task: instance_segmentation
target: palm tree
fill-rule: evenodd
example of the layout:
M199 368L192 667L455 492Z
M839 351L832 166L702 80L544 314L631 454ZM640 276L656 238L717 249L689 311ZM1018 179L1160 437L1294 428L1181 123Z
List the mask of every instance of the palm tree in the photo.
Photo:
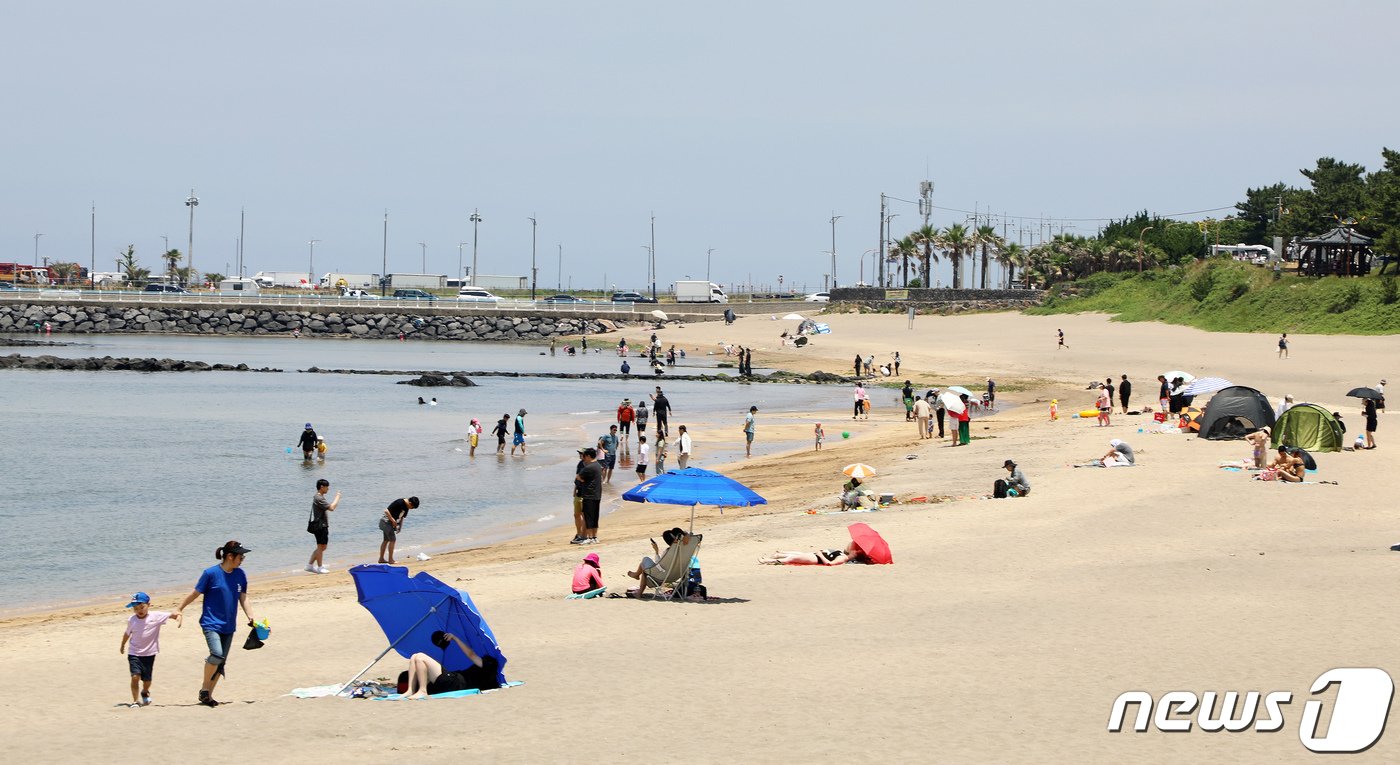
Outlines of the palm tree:
M988 289L989 249L998 250L1004 245L1002 238L997 234L995 226L988 224L977 227L973 236L974 242L981 248L981 267L982 271L980 283L980 289Z
M120 253L118 264L121 271L125 274L128 284L135 286L140 284L146 280L150 274L149 270L140 267L134 252L134 245L128 245L125 251Z
M183 257L178 249L170 249L161 256L166 265L166 274L170 276L175 276L180 263Z
M919 254L921 269L921 283L925 288L932 287L931 274L931 265L939 259L934 249L937 243L939 233L937 229L926 224L910 234L911 242L922 248Z
M971 240L968 229L961 224L953 224L943 230L938 238L937 243L940 249L948 251L953 266L953 289L961 289L962 283L962 273L961 266L963 255L971 246Z
M903 286L907 286L908 278L908 260L912 250L908 237L896 240L891 240L889 244L888 257L888 261L891 266L897 263L902 263L903 270L902 277Z
M996 260L1007 270L1006 285L1008 289L1015 280L1016 267L1021 266L1026 256L1026 252L1022 246L1016 243L1010 243L1005 247L998 250L996 254Z

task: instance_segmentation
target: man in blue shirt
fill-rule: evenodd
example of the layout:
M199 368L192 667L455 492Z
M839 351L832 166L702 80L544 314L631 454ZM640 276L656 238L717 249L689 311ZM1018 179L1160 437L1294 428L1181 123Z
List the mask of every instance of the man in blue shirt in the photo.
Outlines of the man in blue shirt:
M603 483L609 483L616 463L616 454L618 447L617 425L611 425L608 434L599 437L598 448L605 453L599 457L603 473Z
M182 615L184 608L203 594L203 610L200 622L209 650L204 669L203 684L198 696L199 703L213 708L220 703L213 699L212 692L220 677L225 674L225 665L237 627L238 610L240 606L250 622L256 621L247 604L247 577L240 567L248 550L236 541L230 541L216 550L216 557L220 563L203 571L193 591L183 599L175 613Z

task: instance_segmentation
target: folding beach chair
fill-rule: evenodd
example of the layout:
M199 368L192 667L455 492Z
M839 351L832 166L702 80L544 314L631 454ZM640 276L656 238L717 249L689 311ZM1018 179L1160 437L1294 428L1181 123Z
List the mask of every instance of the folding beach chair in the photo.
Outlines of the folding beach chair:
M639 598L646 587L652 587L654 597L667 600L671 599L681 583L688 575L691 561L698 551L703 535L695 534L684 538L668 547L661 557L660 561L645 571L639 585ZM666 594L666 587L672 588L671 595Z

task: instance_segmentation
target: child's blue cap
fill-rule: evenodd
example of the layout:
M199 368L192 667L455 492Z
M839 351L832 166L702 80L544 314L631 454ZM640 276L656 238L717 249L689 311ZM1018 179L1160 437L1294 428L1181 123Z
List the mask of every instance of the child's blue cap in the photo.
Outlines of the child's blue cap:
M132 596L132 600L126 606L126 608L133 608L139 604L150 604L150 596L144 592L137 592Z

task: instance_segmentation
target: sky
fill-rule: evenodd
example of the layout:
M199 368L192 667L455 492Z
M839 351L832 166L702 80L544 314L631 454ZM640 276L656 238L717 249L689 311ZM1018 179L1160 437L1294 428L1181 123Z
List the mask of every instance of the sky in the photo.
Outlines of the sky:
M461 2L363 2L117 3L9 3L0 29L1 142L0 261L33 262L36 232L40 258L90 264L90 209L96 208L96 270L114 270L117 253L132 243L143 266L158 271L164 244L187 251L190 190L196 194L193 260L197 270L229 273L235 268L241 210L245 211L244 271L306 270L315 238L314 271L383 273L385 212L388 216L387 271L436 273L452 275L471 263L475 209L480 274L529 275L533 244L539 289L646 289L653 214L658 289L684 277L814 291L830 274L834 214L837 282L871 281L882 194L916 201L921 180L934 182L932 225L942 227L990 209L1010 240L1031 244L1047 230L1092 235L1103 220L1145 210L1192 219L1226 215L1249 187L1306 181L1298 172L1325 155L1377 169L1382 146L1396 147L1399 4L1387 2L1024 2L475 3ZM914 203L891 201L891 234L901 236L923 222Z

